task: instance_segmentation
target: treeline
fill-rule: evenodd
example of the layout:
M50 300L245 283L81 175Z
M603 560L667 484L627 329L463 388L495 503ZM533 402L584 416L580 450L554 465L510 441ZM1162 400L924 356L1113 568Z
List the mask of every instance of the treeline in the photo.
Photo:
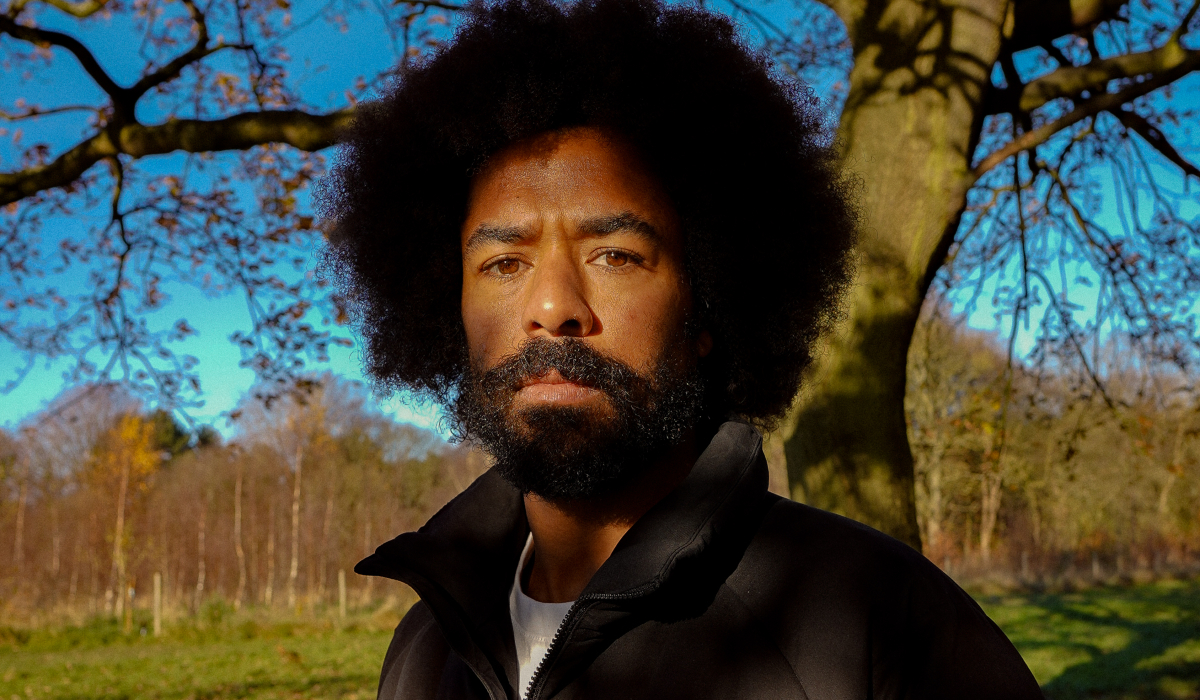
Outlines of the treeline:
M0 617L36 621L40 617L102 615L128 618L132 608L146 609L155 573L159 575L167 614L195 614L209 599L291 613L317 611L338 602L338 577L382 541L419 525L487 467L479 453L446 444L435 434L381 415L362 386L327 376L302 400L279 400L268 408L248 399L237 413L234 436L227 442L209 427L189 431L168 413L148 411L116 385L74 387L14 431L0 433L0 548ZM1185 375L1143 366L1114 340L1106 366L1086 368L1096 377L1064 369L1062 362L1014 363L994 337L964 330L936 310L921 321L909 357L908 411L920 525L927 556L956 575L999 572L1028 582L1150 574L1193 568L1200 545L1200 404ZM369 606L380 597L372 580L348 576L348 605Z
M1142 363L1127 339L1113 338L1099 366L1067 366L1082 361L1067 348L1059 358L1046 354L1037 363L1010 361L1005 347L992 336L966 330L937 309L920 322L910 353L906 407L915 462L919 520L927 557L956 574L1005 573L1022 582L1101 580L1195 569L1200 540L1200 407L1191 378L1174 369Z
M338 571L347 572L381 541L417 526L486 468L480 454L446 444L435 434L394 420L373 409L365 388L328 376L302 400L279 400L268 409L248 400L238 412L235 436L226 443L209 427L189 432L168 413L146 411L117 386L78 386L16 431L0 435L0 532L4 532L0 569L4 618L32 621L51 616L109 615L128 619L133 608L147 609L154 575L159 575L167 615L195 614L210 599L220 599L234 607L261 606L291 613L312 611L337 603ZM377 596L372 580L348 575L349 605L369 606Z

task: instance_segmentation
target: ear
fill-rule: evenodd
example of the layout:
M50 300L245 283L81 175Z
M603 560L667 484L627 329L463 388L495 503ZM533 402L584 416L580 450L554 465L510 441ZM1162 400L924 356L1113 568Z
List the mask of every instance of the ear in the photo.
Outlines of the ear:
M711 352L713 345L713 340L711 335L707 330L703 330L696 336L696 347L698 355L701 358L705 357Z

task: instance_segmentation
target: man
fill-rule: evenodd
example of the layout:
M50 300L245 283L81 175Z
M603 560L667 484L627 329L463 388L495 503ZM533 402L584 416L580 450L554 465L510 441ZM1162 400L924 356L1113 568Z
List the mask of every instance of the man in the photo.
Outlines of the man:
M454 431L490 452L496 465L419 530L385 543L356 570L408 582L422 597L397 628L381 677L380 698L1037 698L1040 691L1012 645L966 594L915 551L862 525L769 494L758 426L786 413L820 332L827 330L848 280L856 220L850 181L840 174L815 100L804 89L775 77L767 60L743 46L728 21L699 9L661 6L653 0L594 0L564 7L539 0L476 7L450 46L401 74L385 97L364 107L321 198L332 226L327 261L364 336L366 367L382 388L410 390L445 404Z

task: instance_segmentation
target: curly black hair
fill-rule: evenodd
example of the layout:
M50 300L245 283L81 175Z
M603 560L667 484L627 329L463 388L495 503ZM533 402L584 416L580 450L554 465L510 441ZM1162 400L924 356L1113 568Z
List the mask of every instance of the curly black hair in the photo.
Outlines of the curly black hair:
M655 0L584 0L564 6L547 0L511 0L474 5L452 41L427 59L400 71L382 98L362 105L328 176L317 192L322 214L330 223L323 266L335 281L364 340L365 369L381 390L407 390L449 404L469 368L461 310L461 230L471 179L492 155L518 140L571 127L590 126L619 134L637 149L664 186L681 218L697 324L712 334L715 350L700 366L710 393L706 415L740 417L765 424L785 414L811 361L814 342L832 324L852 272L851 253L858 222L854 181L839 169L831 134L810 88L777 76L768 57L747 47L728 18L695 7L667 6Z

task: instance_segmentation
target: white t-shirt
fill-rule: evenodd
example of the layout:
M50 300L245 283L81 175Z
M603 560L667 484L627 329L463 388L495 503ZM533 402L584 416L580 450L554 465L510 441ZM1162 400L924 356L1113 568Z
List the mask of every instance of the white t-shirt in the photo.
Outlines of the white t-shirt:
M544 603L533 600L522 591L521 579L533 550L533 541L531 533L521 555L510 594L510 612L519 667L519 693L522 700L526 697L531 680L551 644L556 633L574 602L556 603Z

